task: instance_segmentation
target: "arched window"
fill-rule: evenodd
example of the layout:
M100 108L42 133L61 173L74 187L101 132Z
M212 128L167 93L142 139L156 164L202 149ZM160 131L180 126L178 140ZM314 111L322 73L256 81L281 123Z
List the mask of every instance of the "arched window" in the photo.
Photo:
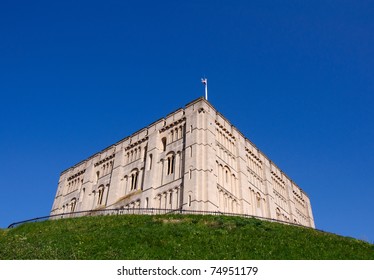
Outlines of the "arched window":
M97 171L96 174L96 184L98 182L100 175L100 171Z
M261 208L261 197L260 193L258 193L256 194L256 198L257 204L256 202L257 208Z
M74 197L71 201L70 205L71 209L70 207L70 212L74 212L75 210L76 204L76 200Z
M167 175L173 174L174 173L175 165L175 155L173 154L169 154L167 157Z
M131 176L131 185L130 190L135 190L137 189L138 181L138 176L139 172L136 168L134 171L132 171L130 178Z
M170 142L173 142L174 138L174 131L172 130L170 134Z
M166 146L167 142L166 144L167 140L166 137L163 137L161 141L162 141L162 145L163 151L166 151Z
M104 186L100 186L98 190L98 205L102 205L103 199L104 190Z
M276 211L276 218L277 220L281 220L282 219L281 216L281 212L279 208L277 206Z
M172 205L173 199L173 195L172 190L169 194L169 208L172 209L173 208Z

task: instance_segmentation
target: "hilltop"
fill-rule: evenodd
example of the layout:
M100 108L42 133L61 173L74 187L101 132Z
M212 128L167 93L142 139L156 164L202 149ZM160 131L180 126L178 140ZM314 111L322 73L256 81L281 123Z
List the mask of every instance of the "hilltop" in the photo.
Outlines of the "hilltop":
M0 259L155 259L286 259L374 259L374 245L360 240L319 231L313 229L248 218L221 216L180 215L120 215L118 216L105 216L87 217L52 220L35 223L24 224L13 229L0 230Z

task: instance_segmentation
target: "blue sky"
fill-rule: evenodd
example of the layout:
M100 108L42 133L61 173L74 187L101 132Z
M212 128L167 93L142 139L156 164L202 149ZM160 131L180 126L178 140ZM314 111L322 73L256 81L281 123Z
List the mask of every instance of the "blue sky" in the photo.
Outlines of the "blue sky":
M6 227L12 222L50 214L60 172L204 94L200 78L205 75L209 81L209 101L302 188L310 196L317 228L342 235L374 242L373 202L374 194L374 133L373 129L374 51L374 1L203 1L76 1L2 1L0 9L0 137L1 157L0 180L1 184L0 227Z

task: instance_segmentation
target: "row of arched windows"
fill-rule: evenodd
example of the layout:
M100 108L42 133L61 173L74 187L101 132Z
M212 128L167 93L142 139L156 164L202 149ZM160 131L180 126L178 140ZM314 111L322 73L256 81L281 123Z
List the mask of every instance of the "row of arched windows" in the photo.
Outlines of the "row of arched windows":
M263 186L263 180L255 173L251 170L248 170L248 179L251 184L256 187L256 188L261 190Z
M180 196L180 189L181 188L177 187L168 190L161 193L156 196L156 204L158 208L163 209L175 209L179 208L180 200L179 202Z
M184 127L185 126L181 125L180 126L173 128L170 129L168 142L171 143L178 140L183 138Z
M262 178L263 176L263 174L262 161L257 158L251 153L247 153L246 155L247 159L247 164L249 168L252 172L256 173L258 177Z
M234 140L228 137L225 132L218 128L216 128L216 140L222 145L230 152L233 154L235 154L235 145Z
M124 176L122 182L122 194L125 195L133 191L137 190L141 188L140 176L140 172L139 169L135 168L129 174Z
M82 186L83 182L83 178L78 177L70 181L68 181L67 186L66 194L76 190L80 188Z
M283 195L279 193L274 189L273 188L274 200L275 200L275 204L279 206L283 209L287 210L288 208L288 204L286 199Z
M133 162L142 158L142 149L139 145L139 147L134 148L126 153L126 164Z
M113 168L113 160L108 162L107 162L102 165L101 167L102 171L102 175L104 176L110 173L111 173L111 172Z
M109 185L108 183L106 186L102 185L100 185L97 189L93 191L90 197L91 197L89 204L92 204L91 209L95 209L96 207L103 206L106 204L106 199L108 195Z
M114 160L112 160L107 162L100 165L99 171L98 169L96 172L96 177L95 179L97 184L100 178L111 173L113 169L113 166Z
M277 207L276 210L276 218L277 220L289 222L290 220L290 218L283 212Z
M273 187L276 191L282 195L282 196L287 197L285 182L277 177L276 177L273 173L271 177L272 179Z
M176 152L169 152L164 159L161 159L162 176L161 177L161 184L164 184L180 178L181 176L181 165L182 155L180 151Z
M76 209L76 205L77 201L76 198L74 198L70 200L71 201L67 203L62 206L59 211L59 214L70 213L74 212Z
M84 209L95 209L95 207L105 205L107 193L109 188L109 184L107 184L106 187L104 185L100 185L96 190L92 191L92 193L87 196L86 189L87 188L81 188L81 189L78 195L80 199L74 198L69 202L65 204L60 208L62 213L74 212L76 209L76 205L79 200L80 204L84 203L83 204Z
M140 199L138 199L138 200L130 202L131 203L126 204L123 208L132 209L139 209L141 205Z
M219 185L227 190L235 195L238 191L237 190L237 180L234 174L233 174L228 166L225 166L217 161L216 163L218 172L217 181L218 185Z
M166 136L161 138L161 147L162 151L166 151L166 149L167 145L183 138L184 130L184 124L181 125L177 127L170 128L167 137Z
M306 215L298 210L297 208L296 210L296 215L298 219L296 219L300 222L299 223L306 225L308 225L308 220Z
M301 213L306 216L307 216L307 212L306 205L305 201L301 201L298 197L294 195L293 197L294 199L296 209Z
M249 188L249 201L251 205L251 207L252 215L259 216L266 216L266 202L265 198L263 198L260 192L256 192L255 189Z
M222 212L236 213L239 212L239 204L237 200L232 194L227 192L223 189L219 187L217 187L218 193L218 198L219 210Z
M220 144L217 144L218 149L217 150L217 156L220 158L229 165L232 166L235 164L235 156Z

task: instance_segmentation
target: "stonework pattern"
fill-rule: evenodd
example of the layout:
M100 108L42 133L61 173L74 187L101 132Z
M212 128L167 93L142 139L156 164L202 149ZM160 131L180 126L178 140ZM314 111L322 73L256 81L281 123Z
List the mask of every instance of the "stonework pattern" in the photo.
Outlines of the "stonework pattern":
M179 109L124 139L66 170L61 173L51 215L98 209L148 208L179 209L244 214L270 218L315 228L309 197L298 186L256 147L253 143L244 136L203 97L186 104L185 109Z

